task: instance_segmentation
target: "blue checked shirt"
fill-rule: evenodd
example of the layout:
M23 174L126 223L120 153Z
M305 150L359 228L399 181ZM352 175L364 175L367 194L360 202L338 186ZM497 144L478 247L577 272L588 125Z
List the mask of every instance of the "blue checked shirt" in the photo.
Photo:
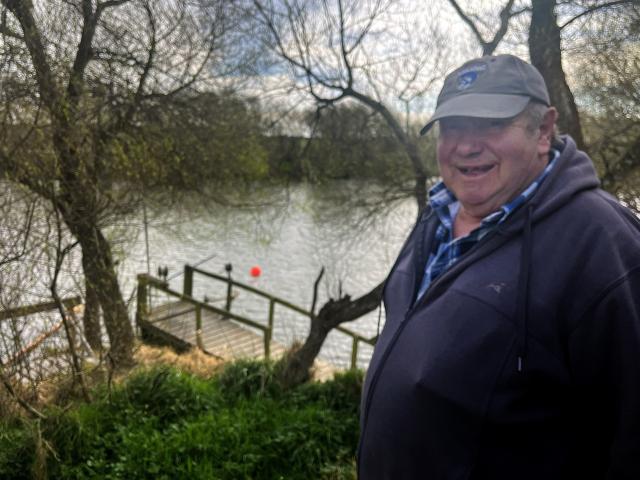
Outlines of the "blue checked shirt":
M451 267L456 261L496 227L507 219L509 215L529 199L553 168L560 154L556 149L551 151L551 160L540 175L518 196L498 210L485 217L481 222L480 226L466 236L453 239L453 223L460 205L453 193L441 181L429 190L429 202L440 221L436 231L432 249L425 267L425 273L418 293L417 300L423 295L433 281L442 273Z

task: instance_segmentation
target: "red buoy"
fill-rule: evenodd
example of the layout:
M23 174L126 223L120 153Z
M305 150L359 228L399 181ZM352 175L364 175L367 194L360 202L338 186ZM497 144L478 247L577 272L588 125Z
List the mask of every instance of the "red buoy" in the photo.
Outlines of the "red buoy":
M253 277L258 277L262 274L261 269L259 266L252 266L250 270L250 275Z

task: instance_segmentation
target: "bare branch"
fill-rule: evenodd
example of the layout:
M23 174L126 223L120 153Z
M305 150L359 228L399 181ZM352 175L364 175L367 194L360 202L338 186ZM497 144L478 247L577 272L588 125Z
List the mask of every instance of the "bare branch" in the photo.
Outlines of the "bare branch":
M478 41L483 48L487 43L482 36L482 35L471 18L465 13L459 5L456 0L449 0L449 2L456 11L460 17L470 28Z
M473 21L462 9L459 5L456 0L448 0L460 17L471 29L477 39L483 50L483 55L491 55L507 33L510 19L517 14L522 13L523 9L513 13L512 8L515 0L508 0L501 10L499 16L500 20L500 24L492 39L488 41L484 39L476 25Z
M585 16L590 15L600 10L612 7L624 5L633 5L638 3L638 0L618 0L616 1L607 2L598 5L594 5L586 9L579 14L566 21L566 22L559 27L561 30L577 20Z
M323 265L314 283L313 293L313 297L311 305L310 312L312 316L315 316L315 312L318 295L318 288L321 280L325 272L325 269Z

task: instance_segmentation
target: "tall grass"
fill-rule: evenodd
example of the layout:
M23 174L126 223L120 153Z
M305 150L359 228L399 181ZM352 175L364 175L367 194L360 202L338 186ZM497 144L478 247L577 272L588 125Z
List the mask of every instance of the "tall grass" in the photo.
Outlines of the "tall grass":
M354 456L357 439L357 413L362 377L358 371L344 374L329 382L306 384L286 392L278 386L270 363L244 361L230 365L213 379L205 380L169 368L159 368L139 373L110 393L105 390L95 392L96 400L91 404L80 404L67 411L49 411L49 419L41 425L41 436L47 457L46 468L49 478L72 479L310 479L355 479ZM37 438L30 426L24 423L5 426L0 434L0 478L33 478Z

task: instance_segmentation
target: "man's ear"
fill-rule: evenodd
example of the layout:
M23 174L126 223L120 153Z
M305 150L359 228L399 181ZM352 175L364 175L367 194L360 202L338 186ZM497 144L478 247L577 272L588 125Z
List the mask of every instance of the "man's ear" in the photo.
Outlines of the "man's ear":
M558 111L553 107L549 107L544 116L539 130L538 149L538 153L541 155L545 155L549 152L554 134L556 121L558 117Z

